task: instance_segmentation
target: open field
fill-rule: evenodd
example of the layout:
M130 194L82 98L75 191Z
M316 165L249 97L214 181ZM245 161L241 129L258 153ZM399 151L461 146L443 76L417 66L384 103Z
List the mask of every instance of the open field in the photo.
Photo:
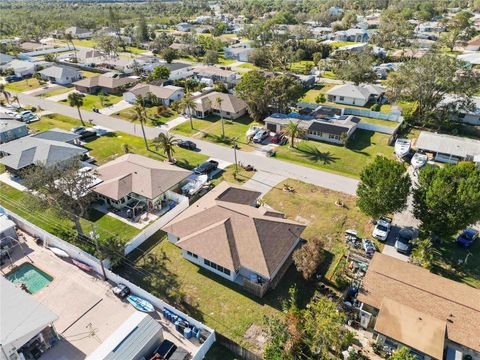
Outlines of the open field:
M17 92L22 92L31 90L39 88L43 86L43 83L40 83L37 79L33 78L29 78L15 82L9 83L5 85L5 89Z
M40 97L45 98L57 95L63 94L69 92L73 90L73 88L69 87L61 87L41 94Z
M158 126L167 122L177 117L178 117L178 113L169 108L159 114L158 113L158 107L147 107L146 111L148 119L147 121L147 125L154 126ZM135 118L135 114L134 107L132 106L114 114L114 115L126 120L133 121Z
M100 95L86 94L83 98L83 104L80 108L87 110L92 110L95 106L95 108L100 109L117 103L123 99L122 96L113 95L109 94L110 95L104 95L103 104ZM68 103L68 100L61 100L60 103Z
M324 94L336 85L334 84L325 84L321 83L316 85L313 89L308 90L300 101L312 103L316 103L316 100L319 95Z

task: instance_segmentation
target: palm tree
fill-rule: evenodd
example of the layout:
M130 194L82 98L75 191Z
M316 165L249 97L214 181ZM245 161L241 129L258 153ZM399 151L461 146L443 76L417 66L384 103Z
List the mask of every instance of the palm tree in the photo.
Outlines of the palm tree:
M74 92L68 95L68 101L70 106L72 107L76 107L79 115L80 120L83 126L85 126L80 109L81 105L82 107L84 103L84 95L79 93Z
M153 141L156 147L160 147L167 156L169 162L173 162L173 159L172 154L175 152L174 147L178 144L179 140L172 135L167 132L168 133L160 133Z
M18 96L16 95L12 97L12 101L18 102L17 103L19 108L20 107L21 107Z
M146 149L149 150L149 148L146 136L144 125L146 121L147 117L145 107L145 101L141 96L137 96L136 103L134 107L134 115L132 119L132 121L139 121L141 126L144 141Z
M73 48L74 54L74 62L77 62L77 58L76 53L77 55L77 50L73 41L73 38L71 34L70 33L66 33L65 36L65 40L67 44L68 47L70 42L71 43Z
M215 100L216 103L218 107L221 119L222 133L222 138L225 138L225 134L224 123L223 113L221 107L221 103L222 105L223 100L221 97L217 97Z
M295 138L297 137L301 137L305 132L306 131L302 128L300 126L301 121L293 122L295 121L289 121L289 122L284 130L285 134L289 136L290 138L291 144L291 148L295 148Z
M183 112L187 111L189 116L191 129L193 130L193 122L192 113L196 108L196 104L194 99L190 92L187 92L179 104L179 107Z
M2 93L3 97L4 97L8 104L10 104L10 103L9 99L11 94L8 92L4 84L0 84L0 93Z

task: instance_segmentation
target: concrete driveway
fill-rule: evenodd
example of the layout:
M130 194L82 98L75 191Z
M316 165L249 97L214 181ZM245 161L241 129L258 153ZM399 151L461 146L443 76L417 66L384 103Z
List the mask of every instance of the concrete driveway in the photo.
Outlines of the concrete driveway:
M286 177L284 176L264 171L257 171L252 178L246 182L243 186L249 189L261 192L262 196L269 192L272 188L286 179Z

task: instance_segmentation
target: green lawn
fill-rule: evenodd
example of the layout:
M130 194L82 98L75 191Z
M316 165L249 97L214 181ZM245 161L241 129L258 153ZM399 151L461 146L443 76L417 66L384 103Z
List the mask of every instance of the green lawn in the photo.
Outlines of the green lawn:
M312 89L308 90L300 101L312 103L316 103L316 99L320 94L324 94L336 85L334 84L325 84L321 83L317 85Z
M338 48L346 46L360 44L357 42L347 42L335 41L328 44L334 48Z
M324 240L324 248L328 253L321 272L329 279L335 272L335 268L347 249L344 240L344 231L348 229L356 229L361 237L370 237L372 229L368 216L364 215L356 205L356 197L323 188L296 180L289 179L284 182L293 187L296 192L292 193L283 191L283 183L279 184L263 197L264 201L273 208L286 214L287 217L308 224L301 237L308 241L316 237ZM340 207L335 204L340 199L346 206Z
M46 209L35 205L36 201L30 193L20 191L0 181L0 205L9 209L47 231L63 239L75 242L70 237L74 229L74 223L70 220L59 217L57 213L51 209ZM94 223L101 240L106 239L113 235L119 238L125 243L140 232L140 230L123 222L95 210L91 210L85 219L81 220L82 227L86 233L91 230L91 224ZM91 253L93 253L93 249L82 243L75 243Z
M389 135L358 129L350 140L348 147L309 140L300 141L296 144L296 148L292 149L287 145L281 146L277 148L276 157L279 159L297 163L303 165L357 178L365 165L374 159L376 155L382 155L393 158L393 148L388 145Z
M126 46L126 50L128 53L137 54L142 54L148 51L149 50L146 50L135 47L128 46L127 48Z
M208 116L204 119L196 118L192 119L193 126L193 130L189 120L179 125L173 129L173 132L183 135L187 136L191 136L201 131L205 131L221 118L217 116Z
M17 92L22 92L31 90L36 89L41 87L45 84L44 83L40 83L37 79L33 78L29 78L23 80L6 84L5 87L8 91L9 90Z
M261 68L253 64L249 63L244 63L238 66L240 68L244 68L252 70L260 70Z
M230 165L221 172L219 176L213 179L212 182L215 186L222 182L222 181L226 181L230 183L238 185L242 185L250 179L256 173L252 171L245 171L241 166L238 166L237 173L235 176L235 165Z
M227 66L232 64L236 62L238 60L233 59L225 58L222 56L223 57L219 57L219 59L218 64L222 65L226 65Z
M91 77L100 75L100 73L93 72L84 70L81 70L81 72L84 78L89 78Z
M313 61L307 60L305 61L301 61L293 62L290 66L290 71L300 74L307 74L307 67L310 66L310 68L314 66L314 65Z
M385 120L373 118L363 117L359 117L361 118L361 122L367 123L384 126L394 128L398 126L399 124L398 122Z
M324 71L321 75L321 77L331 79L336 79L336 75L331 71Z
M115 104L122 100L124 98L121 96L113 95L109 94L104 96L104 103L102 104L100 95L86 94L83 98L83 104L81 108L87 110L91 110L95 107L99 109ZM68 103L68 100L61 100L60 103Z
M94 47L97 45L97 41L92 39L74 39L73 42L74 45L84 47Z
M67 87L60 87L62 88L55 89L44 93L40 95L40 97L45 98L57 95L63 94L69 92L73 90L73 88Z
M162 113L158 114L158 107L151 107L146 109L148 120L146 125L154 126L158 126L171 120L178 117L178 113L167 107ZM134 106L124 109L119 112L113 115L118 116L123 119L131 121L135 118Z
M157 151L151 145L151 151L146 151L143 139L141 135L140 125L137 126L139 136L135 136L119 132L115 132L98 138L87 143L85 147L89 149L89 154L95 158L98 164L102 164L114 159L124 154L123 144L127 144L130 152L146 156L159 160L167 159L161 150ZM67 130L80 125L80 121L72 118L56 114L43 116L40 121L30 124L30 128L40 131L44 131L53 128L59 128ZM184 149L176 147L174 156L180 165L187 168L191 168L206 160L208 157L202 154Z

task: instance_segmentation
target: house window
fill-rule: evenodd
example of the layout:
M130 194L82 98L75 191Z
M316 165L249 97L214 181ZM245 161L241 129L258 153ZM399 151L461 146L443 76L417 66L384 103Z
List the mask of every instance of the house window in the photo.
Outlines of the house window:
M339 135L329 134L329 139L331 139L340 140L340 136Z
M346 99L342 96L340 96L339 99L340 101L344 101Z
M199 256L189 251L187 251L187 254L192 257L197 259L198 257Z
M228 276L230 276L230 270L227 269L215 263L208 260L204 259L204 264L220 272L222 272Z

